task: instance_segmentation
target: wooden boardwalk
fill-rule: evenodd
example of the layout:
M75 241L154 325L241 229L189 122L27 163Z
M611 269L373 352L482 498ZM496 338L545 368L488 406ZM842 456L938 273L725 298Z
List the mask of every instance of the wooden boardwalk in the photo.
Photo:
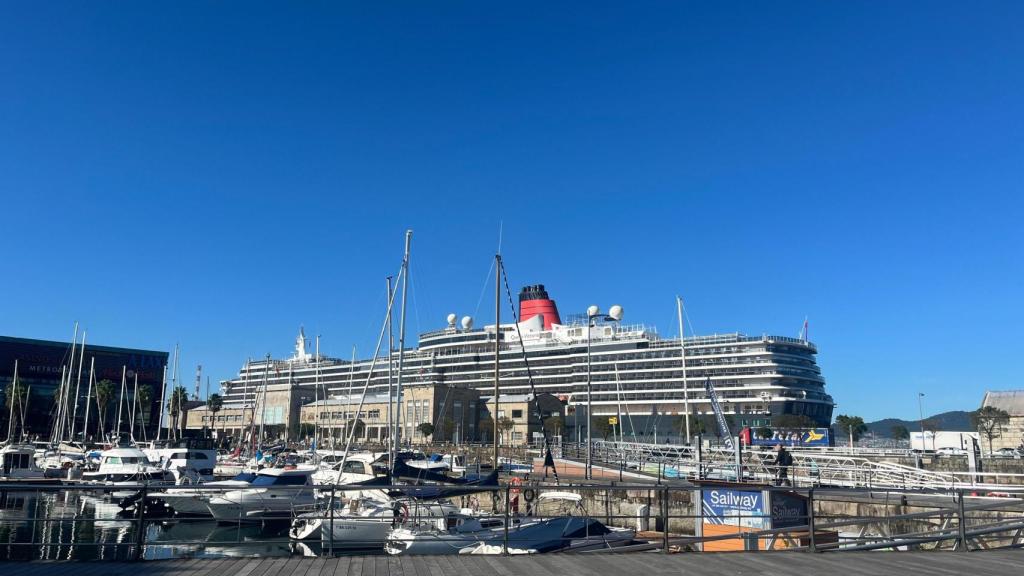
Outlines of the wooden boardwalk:
M802 576L880 576L888 574L942 576L966 575L975 576L1024 574L1024 550L969 552L848 552L817 554L792 552L779 552L703 554L554 554L506 557L490 556L420 556L416 557L366 556L331 558L306 558L302 557L162 560L135 563L119 562L0 562L0 572L5 576L525 576L562 575L627 576L673 575L716 576L740 575L765 576L796 574Z

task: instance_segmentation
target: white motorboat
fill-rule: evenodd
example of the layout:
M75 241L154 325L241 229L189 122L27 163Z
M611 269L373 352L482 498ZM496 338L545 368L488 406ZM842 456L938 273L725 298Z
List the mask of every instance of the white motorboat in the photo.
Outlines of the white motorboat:
M417 502L411 499L387 500L372 498L351 498L345 506L335 512L332 519L330 511L320 511L304 514L296 518L290 531L290 536L295 539L321 538L322 543L335 549L382 549L392 529L403 525L411 527L461 512L460 508L449 502Z
M35 449L32 445L16 444L9 444L0 449L0 480L45 480L45 471L35 464Z
M157 447L142 450L150 461L169 471L174 478L175 484L203 482L208 482L213 480L216 461L216 451L212 449L207 449L176 447Z
M323 466L332 459L325 459L321 461L321 468L312 475L313 483L317 486L330 486L354 484L374 479L376 475L374 468L374 464L380 461L382 457L386 457L386 453L353 453L343 460L336 460L328 466ZM346 497L360 497L355 493L347 493Z
M143 451L133 447L118 447L102 452L98 470L84 472L82 476L84 481L91 482L120 484L153 483L165 484L172 482L173 476L168 470L151 463Z
M294 508L313 505L314 493L310 476L317 470L313 467L303 466L291 468L266 468L258 471L249 487L231 491L210 498L207 506L212 516L220 522L231 523L257 522L275 519L292 519Z
M149 497L161 500L173 511L175 516L183 517L210 517L211 513L208 504L210 498L218 495L222 490L239 489L251 486L251 482L257 477L256 473L248 473L244 472L229 480L206 482L198 486L186 487L174 487L158 492L152 493Z
M459 550L489 539L504 532L505 518L501 516L489 516L464 512L440 518L431 524L415 526L401 526L392 530L388 536L384 549L388 554L435 555L458 554ZM510 523L510 531L514 527L537 521L530 519L511 518Z

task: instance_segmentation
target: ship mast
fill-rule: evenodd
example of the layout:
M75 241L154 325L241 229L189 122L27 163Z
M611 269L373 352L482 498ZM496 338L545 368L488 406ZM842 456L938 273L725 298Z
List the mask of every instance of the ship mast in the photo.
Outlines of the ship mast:
M686 362L685 337L684 338L683 302L681 297L677 295L677 311L680 339L680 348L682 369L684 404L685 415L684 413L686 440L687 445L691 444L690 410L688 395L688 386L686 376L687 367Z
M401 271L402 291L399 332L398 375L396 385L396 407L395 412L396 430L401 419L402 385L404 360L406 311L409 270L409 260L412 230L406 230L404 254ZM400 435L396 433L393 444L393 453L397 455L399 448ZM395 461L389 463L394 468ZM391 307L389 303L389 317Z
M493 417L493 468L496 472L500 469L499 458L499 444L498 437L499 423L498 419L499 397L499 391L500 315L501 277L502 263L500 253L495 255L495 267L496 271L495 282L495 334L494 357L494 388L493 409L492 413Z

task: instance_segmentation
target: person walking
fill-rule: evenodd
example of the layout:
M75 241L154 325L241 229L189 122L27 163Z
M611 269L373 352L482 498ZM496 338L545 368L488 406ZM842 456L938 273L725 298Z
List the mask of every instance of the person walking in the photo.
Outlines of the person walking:
M789 478L789 469L793 463L793 456L789 453L781 443L777 445L777 452L775 464L777 477L776 482L776 486L793 486Z

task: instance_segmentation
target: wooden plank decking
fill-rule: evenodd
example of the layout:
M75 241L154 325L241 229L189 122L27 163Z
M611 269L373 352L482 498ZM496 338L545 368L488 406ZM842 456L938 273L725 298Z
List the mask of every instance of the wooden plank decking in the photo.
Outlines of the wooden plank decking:
M754 575L765 576L796 574L802 576L879 576L883 575L976 576L1024 574L1024 549L965 553L953 552L853 552L818 554L802 553L650 554L622 554L581 555L556 554L506 557L488 556L422 556L414 557L366 556L331 558L286 557L282 558L196 559L137 562L0 562L0 572L5 576L537 576L548 575L643 576L678 574L701 576Z

